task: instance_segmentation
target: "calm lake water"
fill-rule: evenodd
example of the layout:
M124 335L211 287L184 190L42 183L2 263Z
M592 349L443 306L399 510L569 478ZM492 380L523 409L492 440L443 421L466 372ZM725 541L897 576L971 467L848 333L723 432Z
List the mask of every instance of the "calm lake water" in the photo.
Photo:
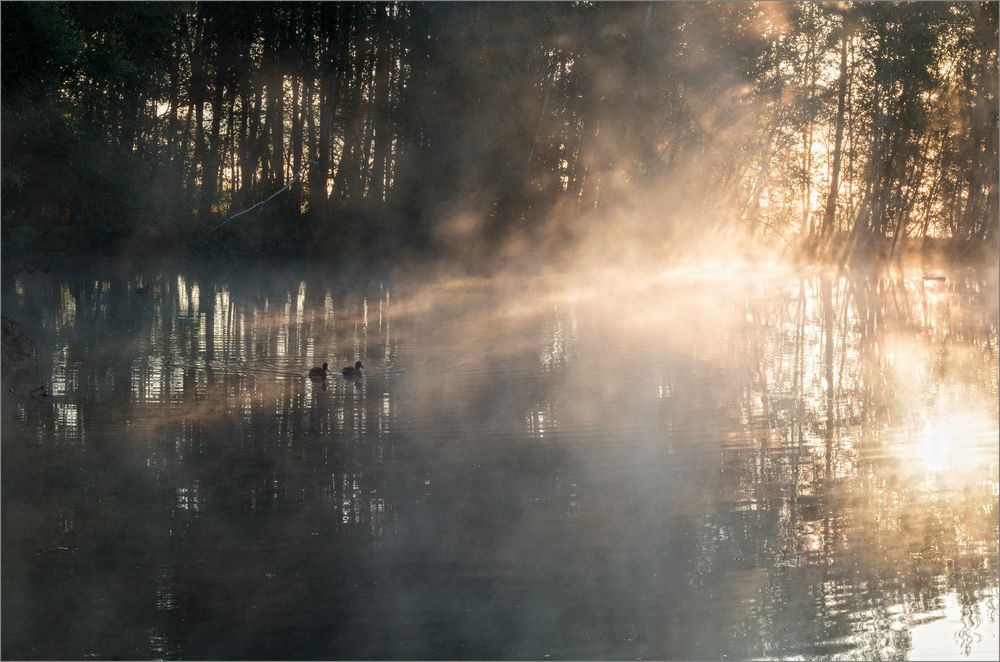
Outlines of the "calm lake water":
M924 280L922 270L896 274L825 274L758 265L706 264L638 275L623 269L561 277L348 279L322 272L251 265L225 270L194 267L23 274L3 282L3 309L39 341L39 359L4 380L2 423L2 653L4 658L617 658L998 658L998 292L996 271L945 270L946 280ZM304 372L326 360L338 369L360 358L369 370L366 379L310 382ZM52 397L32 398L27 391L43 383Z

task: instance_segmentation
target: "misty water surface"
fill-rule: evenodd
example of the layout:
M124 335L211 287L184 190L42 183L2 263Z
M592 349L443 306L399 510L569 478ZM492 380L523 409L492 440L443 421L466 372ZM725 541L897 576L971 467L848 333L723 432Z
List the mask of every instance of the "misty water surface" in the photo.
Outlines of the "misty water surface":
M222 272L196 268L22 275L4 282L3 308L39 340L39 359L6 379L3 397L3 656L7 658L498 658L997 657L997 284L995 272L946 270L947 280L924 280L924 273L832 274L716 264L642 273L626 270L570 276L354 280L254 265ZM326 359L337 368L362 359L370 372L363 381L310 382L303 374ZM27 390L45 383L52 397L32 399Z

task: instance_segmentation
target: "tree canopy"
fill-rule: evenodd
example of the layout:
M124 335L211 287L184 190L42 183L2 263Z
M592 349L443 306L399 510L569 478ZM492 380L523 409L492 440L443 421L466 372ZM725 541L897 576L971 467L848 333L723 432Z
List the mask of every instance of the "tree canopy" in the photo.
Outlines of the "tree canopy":
M83 233L101 246L129 240L162 248L179 247L286 186L272 203L226 226L226 237L242 250L281 252L308 241L320 251L443 247L458 237L468 245L490 245L513 235L543 243L571 241L581 234L617 226L643 241L669 242L714 228L731 227L839 250L878 241L894 246L908 238L945 237L965 245L997 241L997 2L917 3L312 3L50 3L2 3L2 188L4 229L37 228Z

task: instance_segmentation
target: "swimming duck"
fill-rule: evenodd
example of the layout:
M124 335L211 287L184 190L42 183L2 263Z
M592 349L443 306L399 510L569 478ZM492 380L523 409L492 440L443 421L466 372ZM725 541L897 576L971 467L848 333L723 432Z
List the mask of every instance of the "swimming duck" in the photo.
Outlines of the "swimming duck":
M322 367L314 367L310 369L308 374L310 378L322 379L326 378L329 371L328 367L328 363L324 362Z
M363 374L362 370L364 367L361 361L357 361L353 367L347 367L343 368L342 373L345 377L359 377Z

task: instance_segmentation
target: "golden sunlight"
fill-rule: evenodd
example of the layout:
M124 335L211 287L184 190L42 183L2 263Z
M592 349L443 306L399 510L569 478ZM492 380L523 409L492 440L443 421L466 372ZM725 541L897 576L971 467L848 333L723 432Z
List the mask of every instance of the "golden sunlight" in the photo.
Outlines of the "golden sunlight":
M952 442L952 436L944 425L940 421L925 426L917 448L917 455L929 470L936 473L941 471L948 466L950 458Z
M933 418L924 425L916 442L914 457L920 464L920 469L936 473L947 472L950 479L966 482L970 475L980 470L989 456L995 456L997 437L997 420L990 413L989 402L959 402L958 397L939 398L932 410Z

